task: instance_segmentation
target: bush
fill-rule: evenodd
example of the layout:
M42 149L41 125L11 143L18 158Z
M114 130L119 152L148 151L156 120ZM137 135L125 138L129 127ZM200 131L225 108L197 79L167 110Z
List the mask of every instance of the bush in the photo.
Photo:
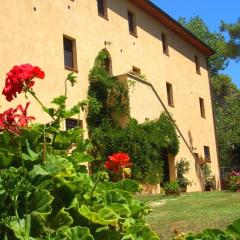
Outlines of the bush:
M177 172L177 180L181 189L182 192L186 192L187 186L190 185L191 185L191 183L184 175L188 173L190 169L190 162L185 160L186 159L182 159L178 162L177 162L176 166Z
M173 182L168 182L164 184L163 188L165 192L166 195L178 195L179 197L181 190L179 183L176 181L171 181Z
M229 189L236 192L236 191L239 192L240 192L240 172L234 171L232 171L229 176Z

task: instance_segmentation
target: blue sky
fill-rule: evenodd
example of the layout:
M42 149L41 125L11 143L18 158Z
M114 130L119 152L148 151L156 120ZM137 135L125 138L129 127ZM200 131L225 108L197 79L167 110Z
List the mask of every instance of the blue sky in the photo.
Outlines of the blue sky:
M192 17L197 16L197 15L201 17L207 25L211 31L219 31L220 21L223 20L227 23L231 23L236 22L237 19L240 18L240 0L228 0L230 1L222 0L203 0L199 1L195 0L152 0L153 4L154 3L163 10L175 19L178 20L179 17L186 17L187 21ZM224 72L232 77L234 83L240 88L240 62L230 61L230 64Z

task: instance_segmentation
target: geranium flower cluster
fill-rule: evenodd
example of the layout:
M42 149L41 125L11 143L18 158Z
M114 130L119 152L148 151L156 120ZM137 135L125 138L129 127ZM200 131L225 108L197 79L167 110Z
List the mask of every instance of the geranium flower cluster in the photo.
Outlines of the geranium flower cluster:
M24 109L22 105L19 105L15 108L11 108L0 114L0 131L6 130L16 134L20 134L22 128L28 126L29 121L34 120L35 120L35 117L31 116L27 116L27 110L29 106L30 102L28 102L25 107Z
M105 168L116 173L117 173L121 172L124 168L128 168L131 167L132 163L130 162L130 158L127 153L118 152L120 153L116 153L108 157L108 159L105 164Z
M42 79L45 77L45 74L39 67L30 65L31 64L23 64L19 66L14 66L7 74L7 76L5 82L5 86L2 92L2 94L6 96L7 101L12 101L14 97L16 98L17 93L20 94L21 92L30 88L35 84L35 81L32 79L36 77Z

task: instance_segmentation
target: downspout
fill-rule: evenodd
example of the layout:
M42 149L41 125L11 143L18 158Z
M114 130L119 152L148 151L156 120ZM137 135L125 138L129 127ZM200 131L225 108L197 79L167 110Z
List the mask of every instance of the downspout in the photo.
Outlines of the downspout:
M150 87L159 101L163 108L167 114L168 116L171 120L180 136L184 142L190 152L194 158L197 163L196 155L195 157L195 155L184 136L181 131L177 125L175 120L174 120L172 116L163 102L160 97L153 85L151 83L144 80L130 73L126 74L138 82L142 83Z

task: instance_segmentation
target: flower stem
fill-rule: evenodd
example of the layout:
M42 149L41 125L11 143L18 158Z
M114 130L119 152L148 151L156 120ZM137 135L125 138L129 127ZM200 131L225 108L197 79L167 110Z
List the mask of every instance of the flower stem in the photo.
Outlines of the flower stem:
M46 108L44 105L36 95L34 91L29 89L28 90L28 91L33 97L41 106L43 109L44 111ZM55 118L52 116L47 112L50 117L55 121Z

